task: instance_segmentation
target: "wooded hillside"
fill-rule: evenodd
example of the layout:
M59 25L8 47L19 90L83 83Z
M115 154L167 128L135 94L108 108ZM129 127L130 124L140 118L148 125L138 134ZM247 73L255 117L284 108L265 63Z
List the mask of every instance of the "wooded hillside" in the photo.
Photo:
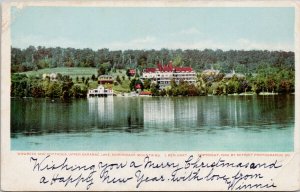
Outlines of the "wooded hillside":
M11 68L12 72L21 72L35 70L44 68L65 67L94 67L98 68L104 64L109 68L123 69L135 67L138 65L145 67L150 67L154 66L159 62L165 64L171 60L175 66L192 66L197 72L213 67L220 70L224 73L226 73L234 69L236 72L245 73L255 73L262 68L269 67L284 68L282 69L294 70L294 52L258 50L247 51L239 50L231 50L227 51L206 49L204 50L183 50L179 49L175 50L164 49L158 50L136 50L112 51L108 49L100 49L96 51L91 49L59 48L61 47L52 48L29 46L27 49L11 48Z

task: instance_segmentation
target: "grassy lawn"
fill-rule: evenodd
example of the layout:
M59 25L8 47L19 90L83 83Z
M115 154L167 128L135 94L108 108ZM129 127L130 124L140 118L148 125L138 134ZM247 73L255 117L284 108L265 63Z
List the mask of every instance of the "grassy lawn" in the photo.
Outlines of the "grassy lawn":
M88 76L91 80L91 76L93 75L97 76L97 68L92 68L72 67L70 68L66 67L62 67L60 68L48 68L42 69L35 71L29 71L21 73L19 74L25 74L28 76L40 76L40 77L44 74L59 73L63 75L69 75L72 79L75 84L78 84L83 85L83 83L81 79L83 77L87 78ZM105 85L106 88L113 88L113 90L117 93L126 92L130 92L129 86L130 82L126 74L126 70L121 69L117 69L116 72L110 72L109 75L112 75L115 80L117 76L119 76L122 82L118 85ZM90 79L89 84L89 89L93 89L97 88L99 82L95 81L91 81ZM79 82L75 81L77 76L79 78ZM125 80L122 79L123 75L125 78Z
M113 89L116 93L127 92L127 93L130 92L130 87L129 89L130 81L131 80L125 79L124 81L122 80L121 84L114 86L113 85Z
M88 85L89 89L96 89L98 86L98 82L96 81L90 81L89 83L89 87Z
M66 67L63 67L59 68L48 68L42 69L35 71L29 71L21 73L19 74L25 74L28 76L41 76L46 73L47 74L55 73L59 73L63 75L69 75L74 81L78 75L79 78L84 77L86 78L89 77L91 78L92 74L97 75L97 68L92 68L74 67L70 67L72 68Z
M123 75L127 80L126 70L122 69L116 69L116 72L112 73L114 72L109 72L109 75L111 75L115 78L114 79L119 75L120 79L124 80L122 78Z

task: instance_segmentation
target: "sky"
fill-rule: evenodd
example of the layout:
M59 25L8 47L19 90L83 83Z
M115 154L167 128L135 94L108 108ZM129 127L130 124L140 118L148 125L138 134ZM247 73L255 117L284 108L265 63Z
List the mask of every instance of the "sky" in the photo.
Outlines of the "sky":
M108 48L112 50L141 49L159 49L163 48L178 49L217 49L228 50L232 49L247 50L275 50L294 51L294 35L295 9L290 7L272 8L207 8L122 8L86 7L26 7L20 8L12 7L11 12L11 38L13 47L24 48L28 47L29 45L51 47L57 47L90 48L95 50L103 48Z

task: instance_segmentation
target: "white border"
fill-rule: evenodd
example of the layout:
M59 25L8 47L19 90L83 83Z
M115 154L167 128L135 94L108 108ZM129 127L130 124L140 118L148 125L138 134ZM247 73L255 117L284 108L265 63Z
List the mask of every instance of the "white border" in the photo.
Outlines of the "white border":
M168 0L161 1L157 0L139 1L130 0L126 1L119 0L113 1L104 0L102 1L40 1L4 2L2 5L2 23L1 46L1 181L2 189L9 190L35 190L39 189L46 190L66 190L61 188L41 188L33 185L19 186L13 183L10 178L15 178L15 174L11 170L12 167L19 168L19 170L26 169L27 165L23 164L24 158L16 155L18 151L11 151L10 148L11 144L10 135L10 47L11 43L10 36L10 6L16 6L20 8L27 6L61 6L84 7L263 7L295 7L295 65L296 69L295 90L295 112L296 116L295 120L294 143L294 152L290 153L291 157L286 160L285 168L282 172L283 176L278 176L281 187L278 189L285 190L287 189L292 190L299 189L300 185L300 131L298 114L300 113L298 93L300 93L300 89L299 85L300 79L299 71L300 63L300 36L299 32L300 28L300 1L201 1L195 0L185 1L181 0L167 1ZM207 186L206 190L223 190L217 186ZM79 161L88 161L87 157L80 157ZM290 174L291 180L284 179L289 172ZM130 188L118 188L118 190L133 190ZM19 172L19 174L26 176L29 174L25 172ZM230 151L226 152L210 152L213 153L231 153ZM111 188L105 188L105 190L111 190ZM171 189L165 187L162 189ZM200 190L197 188L191 188L193 189ZM253 152L245 152L249 153Z

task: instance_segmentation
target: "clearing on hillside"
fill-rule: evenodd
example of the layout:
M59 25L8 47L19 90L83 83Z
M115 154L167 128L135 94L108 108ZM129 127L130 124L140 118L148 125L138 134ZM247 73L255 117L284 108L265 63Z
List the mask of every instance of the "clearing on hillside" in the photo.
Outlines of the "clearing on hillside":
M28 76L39 76L45 74L55 73L59 73L63 75L68 75L72 78L81 77L91 77L93 74L97 76L97 68L93 68L75 67L61 67L59 68L48 68L42 69L35 71L30 71L19 73L21 74L25 74Z

